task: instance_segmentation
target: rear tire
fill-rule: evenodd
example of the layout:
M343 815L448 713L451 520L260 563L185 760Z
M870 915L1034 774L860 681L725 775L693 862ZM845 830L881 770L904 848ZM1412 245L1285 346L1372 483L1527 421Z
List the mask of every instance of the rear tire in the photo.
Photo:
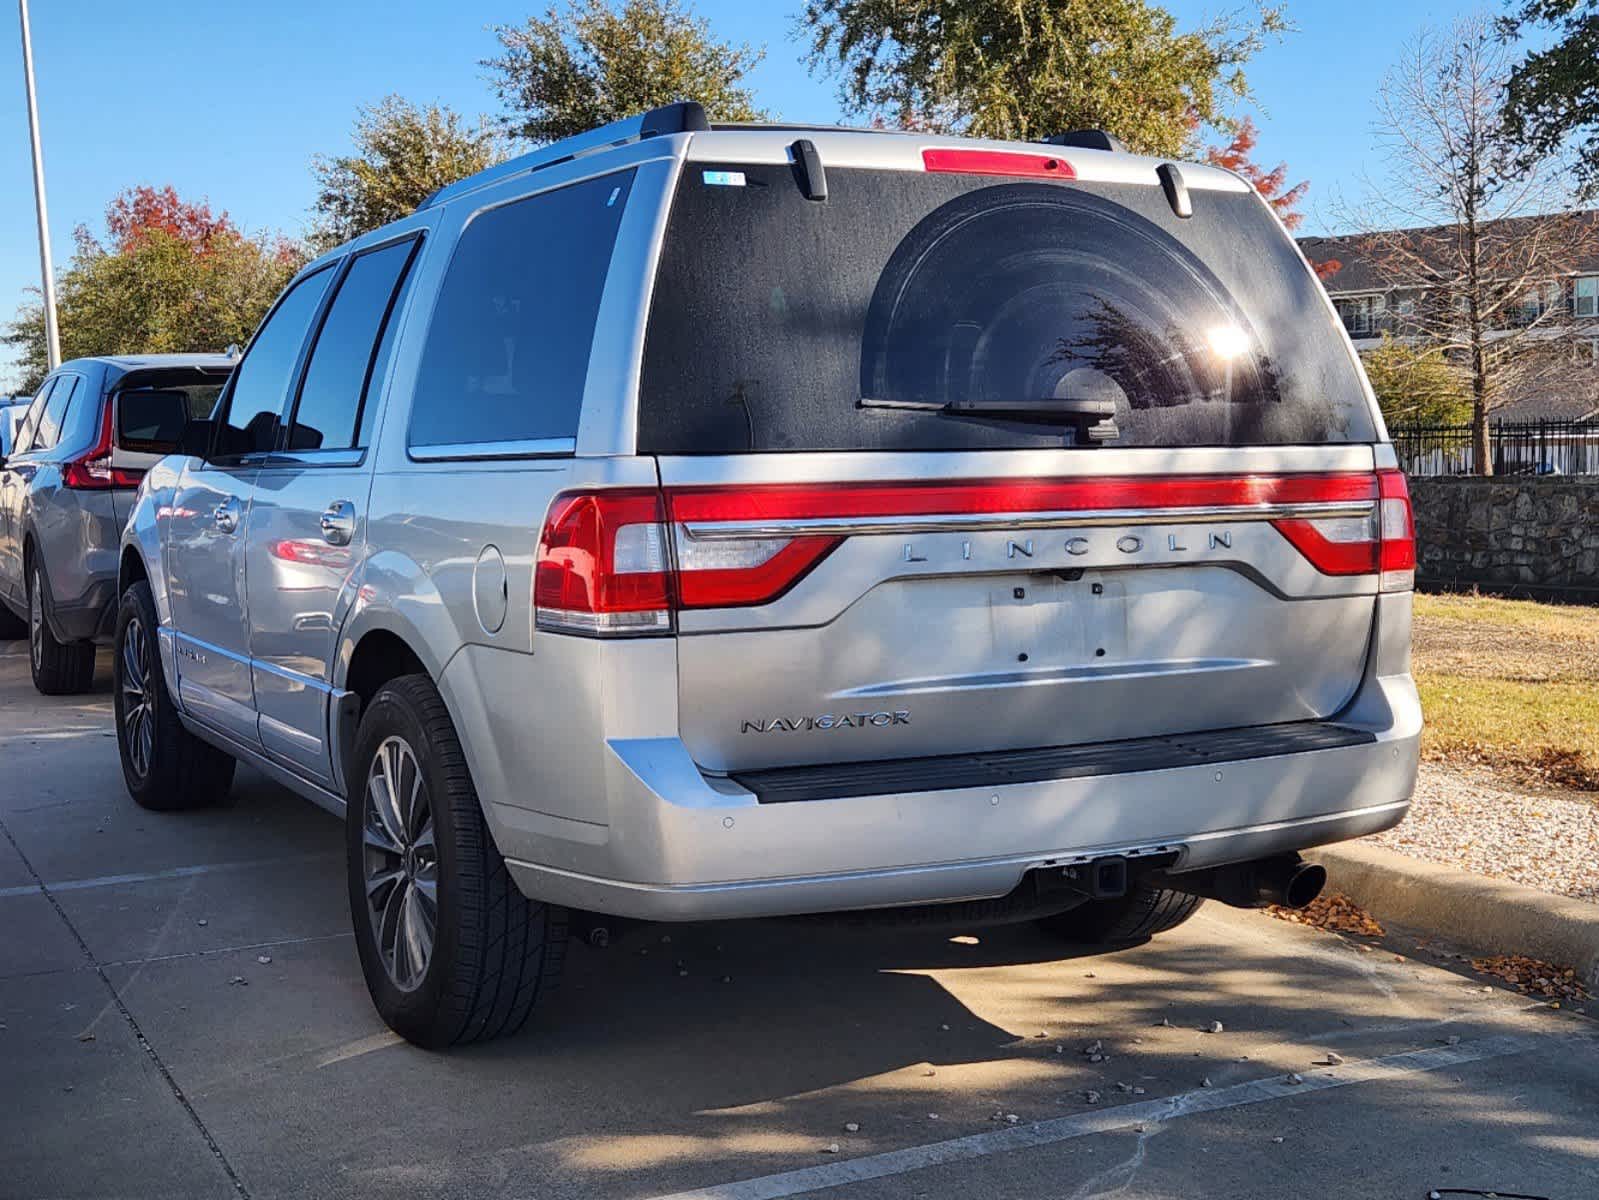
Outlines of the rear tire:
M166 685L156 633L158 622L149 583L141 581L127 587L119 607L114 645L114 706L119 750L125 783L132 798L143 808L160 811L188 809L208 805L226 796L231 787L236 763L230 755L191 734L181 723Z
M41 567L36 560L29 564L28 583L30 661L33 682L38 692L45 695L67 695L84 693L92 687L95 665L95 646L91 641L59 642L51 631L47 615L48 596Z
M1204 901L1199 897L1145 884L1134 884L1125 897L1093 900L1060 914L1038 920L1038 927L1053 937L1073 943L1089 945L1117 945L1139 942L1179 926L1193 916Z
M363 973L376 1010L390 1028L416 1045L436 1049L514 1033L555 989L563 966L567 940L567 913L561 907L529 900L517 889L490 834L453 723L430 678L413 673L385 683L363 713L347 778L347 871L352 920Z

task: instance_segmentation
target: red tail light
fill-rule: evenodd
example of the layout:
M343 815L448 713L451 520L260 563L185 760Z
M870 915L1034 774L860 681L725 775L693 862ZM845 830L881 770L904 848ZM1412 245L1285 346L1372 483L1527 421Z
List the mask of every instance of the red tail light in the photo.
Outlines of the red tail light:
M1229 508L1266 517L1323 575L1380 575L1384 591L1412 587L1415 549L1407 489L1399 471L1374 473L1027 480L973 480L928 484L911 482L598 491L562 494L552 505L541 537L533 585L538 627L596 635L670 633L677 610L759 606L781 598L853 532L881 532L914 526L918 516L941 521L997 516L1060 513L1103 513L1106 524L1133 523L1150 510L1194 510L1194 520L1227 520ZM1327 515L1275 516L1272 509L1300 505L1328 507Z
M639 634L669 632L672 628L673 591L663 523L662 500L657 490L578 493L557 497L549 512L540 541L534 581L534 603L539 627L592 634Z
M95 444L81 455L62 465L62 484L67 488L75 490L97 490L137 487L145 474L143 470L111 466L111 457L114 449L113 426L113 404L108 400L104 405L100 432Z
M1414 586L1415 549L1414 528L1407 483L1401 471L1386 469L1366 479L1366 496L1375 502L1370 515L1295 518L1273 521L1276 528L1323 574L1338 576L1380 574L1380 588L1384 591L1408 591Z
M1019 152L961 149L925 149L922 156L925 170L934 173L961 173L1024 177L1037 177L1069 180L1075 178L1075 172L1069 163L1055 155Z
M1381 539L1381 590L1386 591L1408 591L1414 588L1417 557L1413 510L1406 478L1400 470L1387 469L1379 472Z

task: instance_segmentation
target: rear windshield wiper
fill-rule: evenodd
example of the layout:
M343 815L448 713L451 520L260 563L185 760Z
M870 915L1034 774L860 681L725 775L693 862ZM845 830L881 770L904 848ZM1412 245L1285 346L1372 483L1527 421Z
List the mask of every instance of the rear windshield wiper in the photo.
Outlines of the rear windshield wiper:
M1017 421L1027 423L1068 426L1074 428L1090 442L1112 441L1120 435L1114 421L1116 405L1111 398L1043 398L1035 400L979 399L945 402L890 399L863 396L858 402L858 408L919 411L949 415Z

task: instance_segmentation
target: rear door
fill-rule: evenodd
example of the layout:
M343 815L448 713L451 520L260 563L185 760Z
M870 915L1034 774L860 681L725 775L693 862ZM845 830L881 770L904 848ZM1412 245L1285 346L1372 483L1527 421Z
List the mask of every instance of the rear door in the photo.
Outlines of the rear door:
M5 466L0 467L0 592L19 603L25 600L25 585L22 568L21 513L27 481L32 479L33 468L23 457L29 450L42 412L56 383L53 376L45 382L29 406L17 433Z
M262 323L220 401L217 432L207 459L189 459L178 482L168 520L166 544L168 583L177 653L180 697L188 711L250 746L259 745L254 691L250 667L250 615L245 553L250 509L260 468L276 444L278 427L309 331L333 272L325 267L293 284Z
M1329 717L1352 697L1363 669L1378 586L1373 408L1356 363L1311 272L1261 203L1231 176L1193 172L1192 218L1178 218L1150 167L1113 183L1063 182L1059 159L982 155L950 162L932 155L912 169L827 169L827 199L812 201L790 164L689 162L678 187L658 270L641 374L638 450L658 456L680 576L679 656L681 733L698 763L715 771L1082 743Z
M413 235L352 256L344 268L316 337L294 400L282 446L266 460L257 474L245 555L250 597L250 656L260 741L267 751L301 773L326 783L332 779L328 737L332 663L337 634L353 599L352 584L364 555L371 466L367 456L391 335L385 337L398 290L418 243Z

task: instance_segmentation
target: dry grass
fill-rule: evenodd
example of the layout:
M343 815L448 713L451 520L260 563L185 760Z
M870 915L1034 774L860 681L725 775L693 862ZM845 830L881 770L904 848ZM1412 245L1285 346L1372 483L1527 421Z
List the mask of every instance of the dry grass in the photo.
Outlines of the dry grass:
M1427 718L1422 754L1434 760L1479 762L1529 779L1599 792L1599 609L1472 596L1415 596L1415 672Z

